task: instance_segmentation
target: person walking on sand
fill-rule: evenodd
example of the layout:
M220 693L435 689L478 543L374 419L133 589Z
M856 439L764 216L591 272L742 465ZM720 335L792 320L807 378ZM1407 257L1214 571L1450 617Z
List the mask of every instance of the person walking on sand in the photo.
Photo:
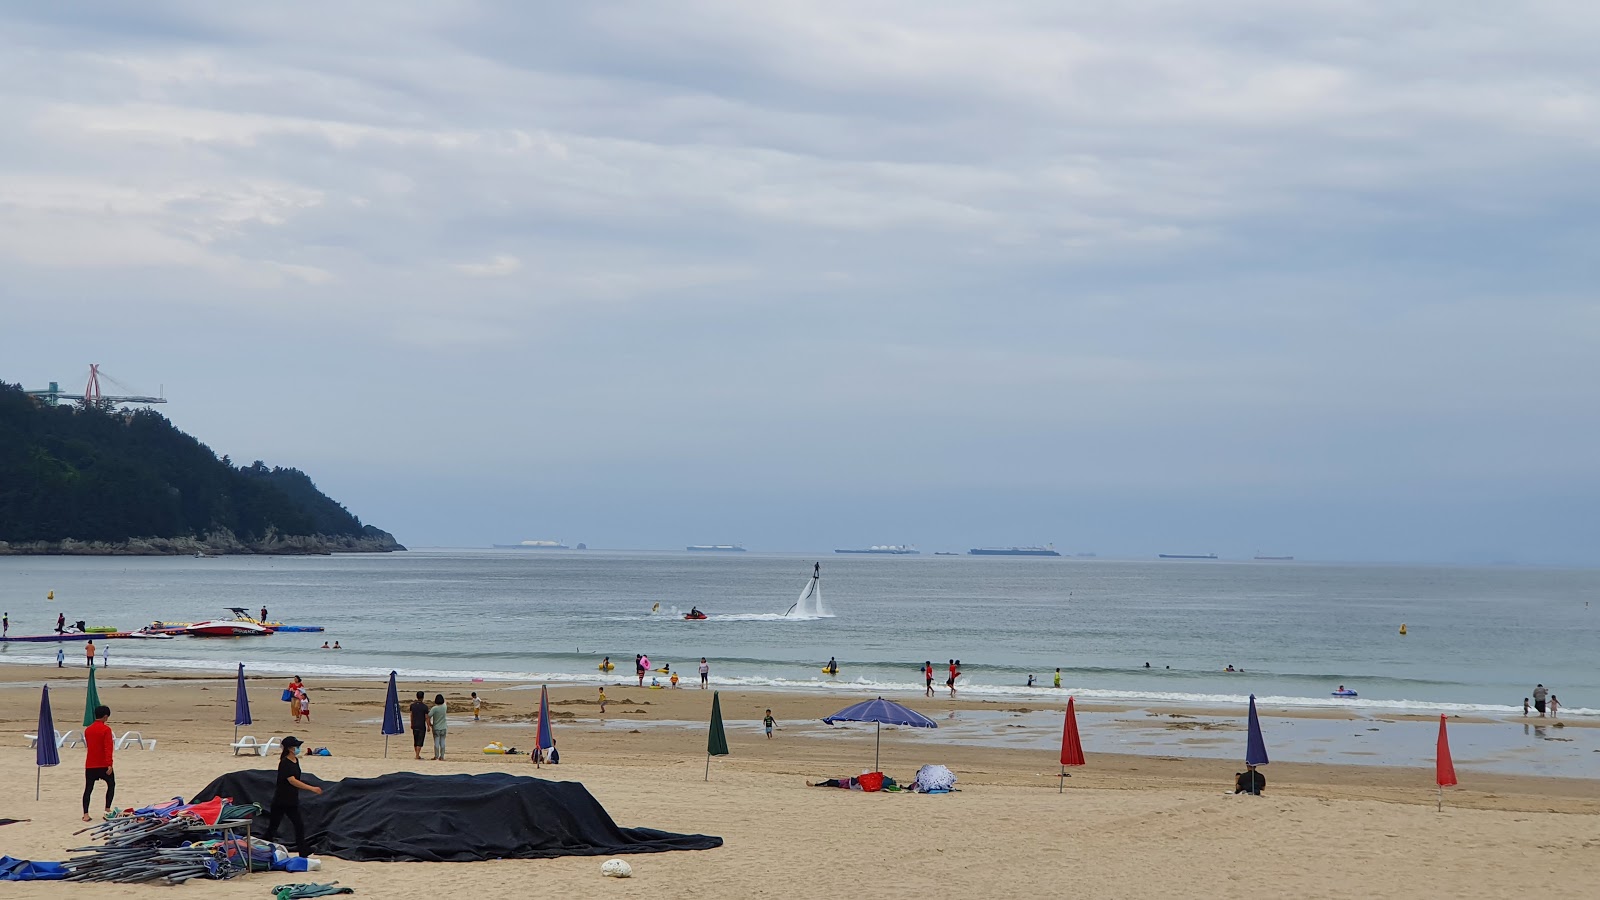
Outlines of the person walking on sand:
M281 753L265 836L267 841L272 841L279 823L286 818L295 828L297 856L304 858L309 855L308 834L299 806L299 795L302 790L321 796L323 789L309 784L302 780L303 775L299 762L303 741L292 735L284 738L281 745Z
M775 719L772 714L772 710L768 707L763 722L766 738L772 740L775 724Z
M606 712L607 698L603 686L599 688L599 711L602 715Z
M106 782L105 812L109 816L112 810L116 785L113 767L114 741L108 722L111 711L106 705L96 706L94 722L84 729L83 736L86 747L85 774L85 786L82 797L82 821L90 821L89 806L96 781Z
M298 722L298 705L296 695L301 689L302 683L301 678L297 675L291 678L282 695L282 699L289 704L291 715Z
M414 755L416 760L422 760L421 753L428 728L429 720L429 711L422 691L417 691L415 695L416 699L409 705L410 723L414 744Z
M934 677L934 670L930 660L926 660L924 665L923 672L925 679L925 696L930 697L934 697L934 690L932 686Z
M1546 716L1548 689L1541 684L1536 684L1536 688L1532 691L1533 704L1539 715L1542 718Z
M93 668L95 660L95 646L91 638L86 644L86 668Z
M950 698L956 697L956 689L955 685L958 674L958 662L951 658L948 663L948 675L946 685L950 692Z
M471 693L471 698L473 717L474 722L480 721L481 701L476 691Z
M643 680L646 669L642 654L636 654L636 674L639 686L643 688Z
M434 704L428 712L428 726L433 733L434 753L433 760L440 761L445 760L447 729L447 715L448 711L443 694L437 694L434 700Z
M308 725L311 720L308 693L303 689L299 692L298 701L299 715Z
M709 667L706 657L702 657L699 664L698 671L700 678L700 686L702 690L707 689L708 685Z

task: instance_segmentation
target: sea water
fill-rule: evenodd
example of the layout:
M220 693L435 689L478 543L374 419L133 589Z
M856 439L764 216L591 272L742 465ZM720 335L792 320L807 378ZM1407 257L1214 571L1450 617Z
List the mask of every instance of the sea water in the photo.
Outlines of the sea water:
M154 620L191 621L227 616L224 607L269 608L273 621L324 626L327 632L255 638L109 642L111 667L153 666L274 673L508 679L577 683L630 678L636 652L695 681L699 657L709 658L713 684L919 697L922 662L932 660L941 697L948 659L961 660L960 692L967 697L1047 697L1058 666L1065 692L1087 699L1153 704L1230 705L1256 694L1263 707L1337 707L1366 711L1516 714L1536 683L1548 685L1572 717L1600 716L1600 570L1008 558L815 556L753 553L718 555L661 552L439 550L377 555L194 558L0 557L0 597L15 635L49 633L59 611L72 620L133 630ZM820 559L829 615L786 615ZM53 664L57 644L0 644L0 661ZM1342 684L1360 693L1354 701L1330 696ZM710 614L708 621L684 621L692 605ZM837 678L819 671L831 656L840 662ZM607 655L617 668L608 678L595 667ZM81 665L82 645L70 643L67 659ZM345 650L320 650L336 639Z

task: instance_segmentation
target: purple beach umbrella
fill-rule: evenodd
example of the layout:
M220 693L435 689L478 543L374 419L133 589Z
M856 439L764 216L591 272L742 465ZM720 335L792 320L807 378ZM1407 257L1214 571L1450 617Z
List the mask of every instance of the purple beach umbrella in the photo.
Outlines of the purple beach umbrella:
M821 720L831 725L837 722L872 722L878 724L875 751L875 771L881 771L879 765L881 746L881 724L887 724L923 728L938 728L937 724L932 720L902 705L879 697L849 707Z
M37 731L36 748L36 802L40 796L40 787L42 780L42 768L57 766L60 762L47 684L42 689Z
M536 733L536 747L538 751L549 751L554 745L549 709L547 687L542 686ZM535 757L536 761L540 758L541 754L536 752Z
M381 732L385 737L385 759L388 752L388 740L391 735L398 735L404 733L405 728L401 717L401 713L397 690L397 672L392 670L389 677Z
M235 729L234 742L238 741L238 727L253 724L250 709L244 674L244 663L239 663L238 668L234 725Z

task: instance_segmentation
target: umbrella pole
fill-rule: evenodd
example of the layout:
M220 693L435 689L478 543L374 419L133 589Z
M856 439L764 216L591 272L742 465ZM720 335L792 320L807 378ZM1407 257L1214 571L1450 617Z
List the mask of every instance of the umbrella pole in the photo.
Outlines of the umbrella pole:
M711 754L708 753L706 762L705 777L704 779L707 783L709 780L709 766L711 758Z
M42 767L36 767L36 801L40 800L40 787L42 779Z
M1435 812L1442 812L1442 785L1438 785L1438 804Z
M385 738L384 753L384 757L387 758L388 752L389 735L385 734Z
M1060 776L1058 779L1058 793L1064 793L1064 779L1066 776L1064 763L1060 771Z
M881 721L877 725L877 736L875 746L875 766L874 771L881 771Z

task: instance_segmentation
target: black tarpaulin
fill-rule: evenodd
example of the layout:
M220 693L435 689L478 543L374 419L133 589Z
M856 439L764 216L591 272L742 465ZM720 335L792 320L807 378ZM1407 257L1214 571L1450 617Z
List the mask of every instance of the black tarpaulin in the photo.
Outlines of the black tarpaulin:
M581 783L550 781L501 773L435 776L405 773L326 783L307 773L302 780L324 788L323 795L301 792L300 804L308 831L310 851L353 861L477 861L490 859L606 855L709 849L722 845L721 837L677 834L650 828L620 828ZM258 802L270 811L276 772L256 770L230 773L215 780L193 798L196 803L222 795L237 803ZM288 843L294 827L285 820L274 839ZM257 820L257 836L266 826L265 815Z

